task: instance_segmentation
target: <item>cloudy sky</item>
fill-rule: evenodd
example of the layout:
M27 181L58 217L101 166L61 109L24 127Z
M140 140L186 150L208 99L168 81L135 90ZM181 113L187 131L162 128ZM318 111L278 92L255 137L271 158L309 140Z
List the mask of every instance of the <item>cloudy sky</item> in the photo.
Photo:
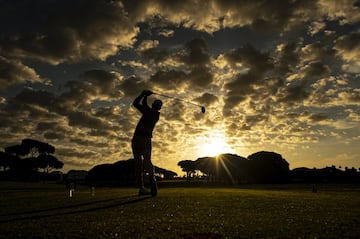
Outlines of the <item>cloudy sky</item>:
M171 0L38 0L32 1L0 0L0 148L20 143L23 138L31 138L50 143L56 147L56 156L65 163L64 171L71 169L90 169L94 165L132 158L130 143L133 132L140 115L130 103L144 89L184 99L206 107L206 113L202 114L199 107L165 98L160 120L155 129L153 141L153 163L179 173L178 161L188 159L193 160L203 156L213 156L219 153L235 153L244 157L261 150L272 151L282 154L292 168L303 166L310 167L339 166L360 167L360 2L353 0ZM149 102L156 98L151 96Z

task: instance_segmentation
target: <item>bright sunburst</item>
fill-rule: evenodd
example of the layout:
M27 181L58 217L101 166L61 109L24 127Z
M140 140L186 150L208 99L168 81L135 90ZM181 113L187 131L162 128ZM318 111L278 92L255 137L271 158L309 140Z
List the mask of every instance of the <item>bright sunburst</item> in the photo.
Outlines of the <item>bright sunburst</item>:
M202 139L203 143L200 143L199 152L201 156L216 156L223 153L233 153L234 150L227 144L226 139L226 138L223 132L218 132L214 131L216 132L211 132L207 138Z

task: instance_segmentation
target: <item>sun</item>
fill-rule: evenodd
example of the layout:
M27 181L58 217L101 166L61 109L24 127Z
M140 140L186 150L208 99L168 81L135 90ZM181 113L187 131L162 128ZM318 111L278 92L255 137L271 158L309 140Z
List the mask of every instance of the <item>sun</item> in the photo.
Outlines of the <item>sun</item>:
M228 145L226 141L226 137L222 134L215 134L211 136L213 137L208 137L203 139L202 142L199 147L199 152L201 156L208 156L212 157L225 153L233 153L234 150L232 149L230 145Z

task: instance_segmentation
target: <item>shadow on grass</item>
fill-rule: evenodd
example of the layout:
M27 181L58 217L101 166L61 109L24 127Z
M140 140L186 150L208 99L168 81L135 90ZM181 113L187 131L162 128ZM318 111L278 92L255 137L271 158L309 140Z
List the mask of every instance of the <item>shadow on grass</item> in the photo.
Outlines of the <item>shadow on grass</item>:
M1 217L5 217L22 216L18 217L6 219L0 219L0 223L14 222L18 221L38 219L52 217L57 216L61 216L74 214L91 212L96 211L103 210L136 203L152 198L152 196L145 196L141 197L137 196L133 196L131 197L127 196L127 197L116 198L114 199L102 200L85 203L78 204L53 208L40 210L36 210L27 212L21 212L17 213L7 214L0 215ZM76 208L86 206L93 205L94 206L89 208L83 209L73 210L65 212L58 212L59 210L63 210ZM113 200L113 203L106 205L97 205L100 203L112 202ZM50 213L39 215L32 215L30 214L44 213L48 212Z

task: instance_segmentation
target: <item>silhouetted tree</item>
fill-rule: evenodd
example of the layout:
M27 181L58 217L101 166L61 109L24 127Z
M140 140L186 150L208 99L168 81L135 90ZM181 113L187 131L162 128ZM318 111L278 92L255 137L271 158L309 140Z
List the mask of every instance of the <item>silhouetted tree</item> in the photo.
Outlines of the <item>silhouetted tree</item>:
M247 159L237 155L233 154L221 154L216 157L205 157L199 158L195 161L196 169L200 170L203 173L207 176L208 182L220 182L233 184L242 181L246 181L246 176L247 164L246 166Z
M37 157L38 164L38 168L40 168L44 169L44 172L48 173L53 169L60 169L63 167L64 163L60 161L55 157L51 155L47 154L42 154Z
M42 142L37 140L29 139L26 139L22 140L21 146L29 150L33 157L42 154L54 154L55 152L55 147L47 143Z
M262 151L253 154L248 157L250 164L250 168L252 180L257 183L282 183L290 181L290 174L289 163L284 159L283 159L281 155L273 152Z
M14 146L10 146L5 148L5 152L19 157L21 156L25 156L29 154L30 154L30 148L26 147L22 145L12 145Z
M169 170L164 169L156 166L154 166L155 174L161 175L159 176L162 177L162 178L167 180L172 179L177 176L177 173L173 172Z
M121 160L112 164L105 164L97 165L91 169L88 173L87 180L90 185L105 185L109 186L118 185L133 185L135 181L135 162L133 158L128 160ZM171 171L154 166L155 175L163 175L165 179L165 177L170 178L176 176L177 174Z
M192 165L192 170L195 172L197 170L198 170L202 173L209 179L210 175L212 175L213 171L213 157L202 157L200 158L199 158L195 161L194 161L189 162L189 165ZM192 164L190 163L192 162Z
M301 168L296 168L291 171L291 177L293 182L319 183L360 183L360 173L354 168L348 168L344 171L334 166L331 167L327 167L319 169L315 168L311 169L303 167Z
M3 169L3 171L5 171L12 167L13 165L17 164L20 159L20 158L15 155L5 152L0 152L0 167L4 168Z
M38 174L38 169L43 169L44 173L48 173L53 169L58 169L62 168L64 164L59 160L55 157L50 154L55 154L55 147L47 143L42 142L37 140L29 139L23 139L20 145L16 145L10 146L5 148L5 152L10 158L9 154L13 157L10 164L6 160L4 163L10 168L11 174L13 178L31 178L35 179Z
M235 154L221 154L216 157L205 157L199 158L195 161L187 160L181 161L177 164L182 168L185 173L186 171L189 178L194 171L199 170L207 177L208 182L225 183L233 184L242 182L263 183L273 183L288 182L290 178L290 174L289 165L285 159L283 159L281 155L276 153L263 151L251 155L247 158L242 157Z
M192 175L193 174L194 174L196 169L197 169L195 164L194 161L188 160L184 160L179 162L178 163L178 167L179 165L182 169L182 171L186 173L186 176L189 181Z

